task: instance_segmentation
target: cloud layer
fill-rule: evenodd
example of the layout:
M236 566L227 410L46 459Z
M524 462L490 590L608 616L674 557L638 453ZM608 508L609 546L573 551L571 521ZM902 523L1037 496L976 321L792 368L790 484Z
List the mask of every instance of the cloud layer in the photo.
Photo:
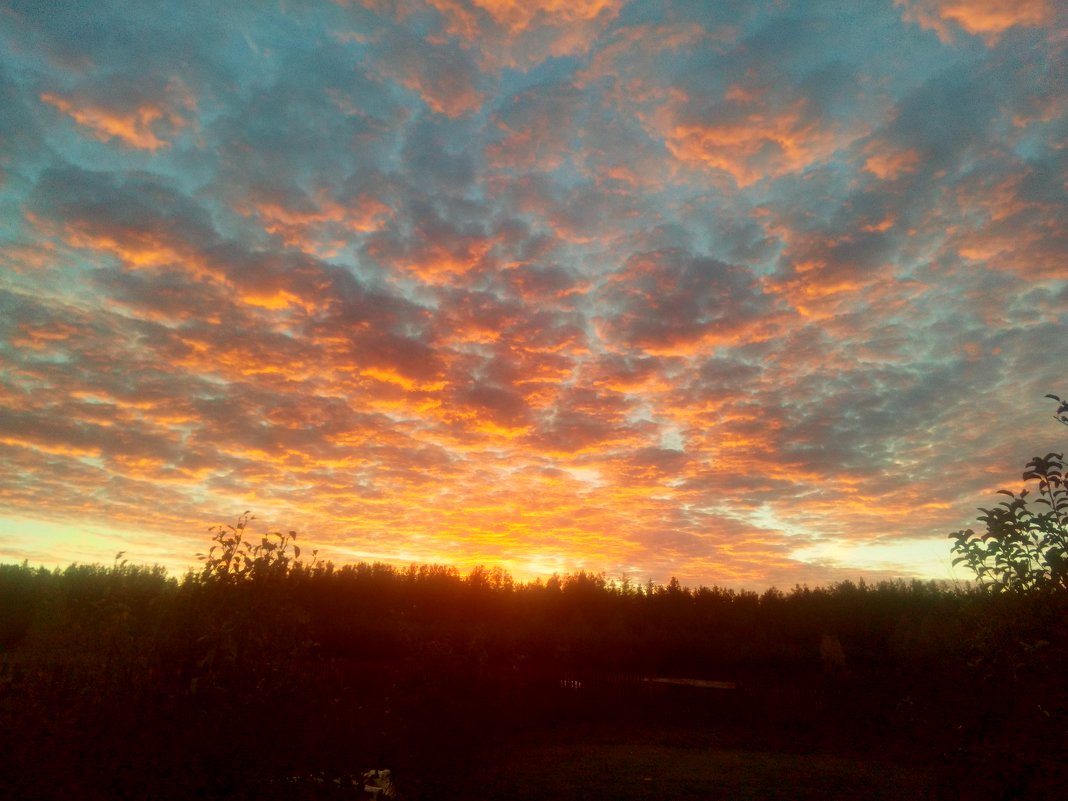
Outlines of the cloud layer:
M1058 4L918 0L757 4L448 0L215 5L18 3L0 13L0 515L0 557L46 561L111 557L89 532L113 531L132 555L179 565L199 547L205 526L252 508L268 523L300 529L332 559L500 564L522 578L580 569L694 583L760 586L871 575L947 575L949 531L966 525L995 488L1015 485L1023 462L1064 442L1044 393L1062 392L1068 340L1068 18ZM34 535L45 524L68 539Z

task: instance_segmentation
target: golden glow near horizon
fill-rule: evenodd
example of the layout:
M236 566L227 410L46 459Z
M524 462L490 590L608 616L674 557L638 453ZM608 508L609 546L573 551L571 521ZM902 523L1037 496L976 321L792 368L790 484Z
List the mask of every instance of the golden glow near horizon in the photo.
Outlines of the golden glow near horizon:
M1017 487L1023 463L1064 443L1044 394L1059 391L1068 350L1068 86L1068 10L1053 2L899 0L850 6L818 2L695 7L674 2L416 0L229 9L218 15L177 3L160 29L159 10L102 1L89 13L67 3L16 5L0 15L0 560L52 564L128 557L182 571L206 544L208 527L252 509L259 528L294 528L329 560L500 566L522 580L583 569L644 580L756 587L863 577L951 577L948 532L968 525L998 487Z

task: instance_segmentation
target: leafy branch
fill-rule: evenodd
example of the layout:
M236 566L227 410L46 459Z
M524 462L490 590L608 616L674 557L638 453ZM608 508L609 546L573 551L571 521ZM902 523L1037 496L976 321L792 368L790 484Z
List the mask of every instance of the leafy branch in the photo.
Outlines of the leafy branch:
M1043 457L1035 456L1026 466L1023 476L1024 481L1037 482L1037 496L1030 496L1028 488L1016 493L1005 489L997 491L1008 498L992 508L980 508L979 521L985 524L985 531L979 535L972 529L957 531L949 536L953 541L954 565L963 563L973 571L980 583L997 591L1068 590L1068 484L1063 453L1051 453ZM1054 418L1068 426L1068 402L1054 395L1046 395L1060 404Z

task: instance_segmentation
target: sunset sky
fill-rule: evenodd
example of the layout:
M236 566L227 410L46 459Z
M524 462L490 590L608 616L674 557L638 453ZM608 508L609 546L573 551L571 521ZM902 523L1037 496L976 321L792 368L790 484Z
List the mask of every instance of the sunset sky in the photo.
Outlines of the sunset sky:
M1046 393L1068 394L1068 5L1057 0L869 0L754 2L583 0L283 0L267 2L5 0L0 7L0 561L52 565L126 558L183 570L208 543L207 527L253 510L256 530L292 528L330 560L500 565L521 580L582 569L635 579L756 588L863 578L954 577L947 533L970 525L998 487L1020 488L1023 463L1068 441Z

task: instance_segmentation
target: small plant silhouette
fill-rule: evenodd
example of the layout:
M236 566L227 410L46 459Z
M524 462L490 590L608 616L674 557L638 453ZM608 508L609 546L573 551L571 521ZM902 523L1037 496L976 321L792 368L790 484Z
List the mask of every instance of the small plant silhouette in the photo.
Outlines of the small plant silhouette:
M235 525L226 524L214 526L209 529L214 543L207 554L198 554L198 559L204 563L200 576L204 581L235 582L287 575L293 567L303 566L300 547L296 544L297 534L293 529L286 532L273 531L262 535L258 543L249 540L249 524L256 518L247 510L238 519ZM310 567L316 566L318 551L313 551Z

